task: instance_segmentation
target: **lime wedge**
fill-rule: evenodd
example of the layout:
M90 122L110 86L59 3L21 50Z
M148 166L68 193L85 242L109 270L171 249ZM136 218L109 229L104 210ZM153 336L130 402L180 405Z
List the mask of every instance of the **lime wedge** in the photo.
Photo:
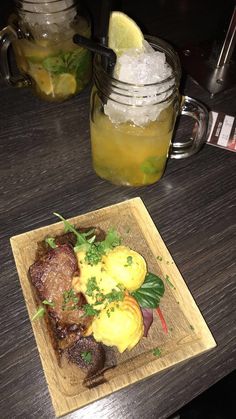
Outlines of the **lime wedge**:
M111 13L109 25L108 38L108 45L119 57L123 53L129 49L133 48L138 49L143 49L143 42L144 38L142 33L140 29L136 23L128 16L121 12L115 11Z
M76 80L74 76L72 74L68 73L62 73L58 78L55 88L55 94L61 96L65 96L70 95L75 93L77 84L76 85Z

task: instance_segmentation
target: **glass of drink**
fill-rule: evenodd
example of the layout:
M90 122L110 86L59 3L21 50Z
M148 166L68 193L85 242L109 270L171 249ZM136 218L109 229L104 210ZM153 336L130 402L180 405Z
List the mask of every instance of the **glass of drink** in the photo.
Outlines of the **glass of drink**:
M158 62L149 57L140 55L135 58L135 53L129 54L118 63L119 80L116 76L116 70L112 76L104 67L103 61L99 55L95 55L94 66L94 85L91 96L91 102L90 125L93 166L97 175L115 184L134 186L148 185L154 183L160 179L164 172L168 156L175 158L187 157L197 152L202 146L205 141L208 122L208 112L204 105L189 97L181 97L179 93L179 84L181 73L179 58L171 46L158 38L149 36L146 40L147 53L151 56L154 52L159 51ZM172 139L176 118L179 113L190 116L195 120L196 126L194 137L187 142L175 144ZM136 72L136 67L140 65L139 71L140 82L133 83L121 80L123 75L126 80L127 74ZM148 83L144 81L148 71L154 74L155 81ZM145 66L141 61L146 60Z
M12 86L20 87L29 86L43 99L54 101L62 101L80 92L88 83L91 77L91 53L87 50L74 44L72 40L74 34L78 33L86 37L90 37L91 33L90 21L85 13L79 8L79 4L74 0L15 0L15 12L9 17L9 25L0 32L0 71L5 81ZM12 44L16 63L20 74L14 77L11 73L8 57L8 47Z

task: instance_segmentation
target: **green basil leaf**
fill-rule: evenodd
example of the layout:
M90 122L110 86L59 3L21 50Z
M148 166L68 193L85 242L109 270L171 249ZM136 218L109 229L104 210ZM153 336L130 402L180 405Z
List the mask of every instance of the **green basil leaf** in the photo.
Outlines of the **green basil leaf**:
M158 307L159 306L161 297L164 295L165 289L164 284L161 278L160 278L154 274L150 273L147 273L145 280L141 287L137 290L132 293L132 295L137 301L142 308L151 308L153 309Z

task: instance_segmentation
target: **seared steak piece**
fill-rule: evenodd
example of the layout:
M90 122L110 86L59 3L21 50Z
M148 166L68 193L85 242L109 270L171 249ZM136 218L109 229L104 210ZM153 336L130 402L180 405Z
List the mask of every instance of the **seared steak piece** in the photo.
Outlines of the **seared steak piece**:
M55 303L58 299L58 296L61 300L61 295L66 289L70 289L71 281L74 274L78 269L76 257L72 248L68 245L63 245L54 249L51 249L32 265L30 266L29 271L31 278L31 280L37 291L37 293L41 301L46 299Z
M62 339L66 338L68 334L72 333L74 334L84 330L91 323L91 318L83 317L83 313L82 307L86 302L82 294L76 294L71 288L71 284L73 276L78 270L77 260L73 248L65 244L51 249L32 265L29 270L31 281L35 288L38 296L41 301L47 300L53 304L47 306L48 314L53 324L57 338Z
M88 373L88 376L94 375L98 370L102 370L105 362L105 352L104 348L101 344L97 344L97 342L91 337L84 337L79 340L73 345L67 349L68 359L72 362L78 364L82 369L86 369Z
M87 370L87 374L84 380L84 384L89 388L92 388L99 384L103 383L106 381L102 373L106 370L114 367L117 363L115 353L113 348L106 347L105 345L96 342L93 337L89 336L90 337L83 337L77 341L72 346L67 349L67 357L69 361L77 364L81 368Z
M74 247L76 243L76 238L74 234L75 233L70 232L57 236L54 238L56 246L57 245L62 245L66 244L70 246L70 247ZM36 258L37 259L39 259L40 258L48 252L51 248L49 244L44 240L38 243Z
M92 316L84 316L84 312L83 307L87 302L83 294L74 292L71 287L72 279L75 274L79 277L77 259L73 249L75 242L73 233L67 233L55 238L57 247L53 249L49 247L45 246L45 242L40 243L38 249L36 262L30 266L29 271L30 280L34 286L38 297L42 303L45 299L49 304L44 305L48 315L47 319L50 329L50 333L53 337L53 346L61 356L64 353L68 360L87 370L87 375L84 381L85 385L89 386L98 384L103 380L102 372L106 369L114 365L114 359L110 362L106 363L106 350L105 346L95 341L93 337L86 338L82 336L92 322ZM91 363L86 361L83 357L86 352L91 352L93 359ZM100 235L99 240L103 240L105 235L102 230L96 228L96 232Z

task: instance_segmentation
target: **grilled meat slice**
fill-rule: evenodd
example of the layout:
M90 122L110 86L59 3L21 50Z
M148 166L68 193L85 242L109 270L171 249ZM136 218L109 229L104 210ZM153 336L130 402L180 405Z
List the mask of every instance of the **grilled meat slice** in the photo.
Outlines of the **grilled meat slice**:
M71 285L73 275L78 272L77 260L72 247L66 243L62 245L50 250L42 256L30 267L29 272L31 281L35 288L38 296L41 301L46 300L53 303L53 306L47 306L48 315L51 321L54 332L57 339L63 339L68 338L72 334L78 338L83 330L86 329L91 322L91 318L82 316L84 313L82 307L86 302L82 294L73 292ZM66 346L66 342L63 342L63 347Z
M83 337L72 345L72 346L67 349L67 354L70 361L79 365L81 369L86 369L88 373L88 376L92 375L103 368L105 361L105 352L104 348L102 344L98 344L92 337ZM86 357L87 354L87 359Z
M81 368L87 371L86 377L83 382L86 387L91 388L103 383L107 381L106 380L103 375L106 370L112 368L117 365L117 362L114 349L106 346L101 343L96 342L92 336L87 337L83 337L79 340L75 342L72 346L67 349L66 354L69 361L76 364Z
M46 300L54 305L45 305L48 314L47 319L48 324L53 346L59 355L65 354L67 359L88 372L83 383L89 388L104 382L103 371L108 368L112 367L116 364L115 357L106 356L110 349L101 344L96 342L93 337L83 337L84 333L92 322L92 316L84 316L84 312L83 307L87 302L82 293L76 293L71 289L72 279L75 274L79 275L77 260L73 249L74 239L70 232L54 238L57 245L56 249L46 248L42 241L38 246L37 258L36 262L29 268L29 273L30 279L35 288L38 297L40 301ZM91 364L86 362L81 354L87 352L91 352L92 356L92 360ZM99 234L103 241L102 230L95 229Z

